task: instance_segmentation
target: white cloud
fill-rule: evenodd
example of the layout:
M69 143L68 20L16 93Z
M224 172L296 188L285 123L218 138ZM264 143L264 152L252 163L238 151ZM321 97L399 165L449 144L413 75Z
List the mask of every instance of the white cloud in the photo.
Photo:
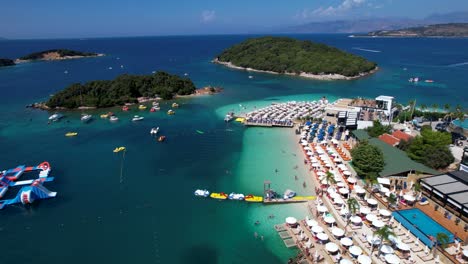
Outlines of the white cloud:
M201 15L202 22L207 23L211 22L216 19L216 12L213 10L204 10Z
M310 11L307 8L297 13L295 16L296 19L306 19L316 17L322 17L341 16L356 8L363 6L367 0L343 0L339 5L333 6L322 6L314 10Z

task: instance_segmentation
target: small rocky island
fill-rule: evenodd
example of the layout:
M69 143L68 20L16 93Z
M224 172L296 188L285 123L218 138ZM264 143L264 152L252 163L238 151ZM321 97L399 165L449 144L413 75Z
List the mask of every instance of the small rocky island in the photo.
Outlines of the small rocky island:
M224 65L230 68L271 73L276 74L285 74L323 80L349 80L359 78L377 71L377 64L369 61L362 57L345 52L333 47L309 41L304 41L286 37L261 37L259 38L252 38L231 47L225 50L214 59L213 62Z
M32 53L28 55L19 58L15 60L16 63L20 63L33 61L44 60L50 61L51 60L58 60L75 59L89 57L94 57L101 56L105 55L91 52L84 52L65 49L50 49L52 50L47 50L39 52Z
M195 94L196 90L194 83L189 78L184 78L164 72L159 71L150 75L132 75L124 74L117 77L113 80L97 80L88 82L84 84L77 83L69 86L54 95L46 102L33 104L32 107L44 109L67 109L90 108L103 108L122 105L130 103L138 103L140 98L159 98L167 100L179 96Z
M448 24L437 24L425 26L408 28L404 29L394 30L385 30L370 32L363 37L427 37L468 37L468 23L450 23Z

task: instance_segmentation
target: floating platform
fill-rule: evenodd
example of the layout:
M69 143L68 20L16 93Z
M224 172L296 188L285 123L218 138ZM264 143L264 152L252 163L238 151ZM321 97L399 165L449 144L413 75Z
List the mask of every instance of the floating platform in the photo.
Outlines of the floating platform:
M265 204L274 204L293 203L300 203L315 200L316 198L316 196L296 196L290 199L266 199L262 202Z
M246 126L251 126L268 127L281 127L292 128L294 125L294 123L288 124L269 123L266 123L252 122L245 121L242 123Z

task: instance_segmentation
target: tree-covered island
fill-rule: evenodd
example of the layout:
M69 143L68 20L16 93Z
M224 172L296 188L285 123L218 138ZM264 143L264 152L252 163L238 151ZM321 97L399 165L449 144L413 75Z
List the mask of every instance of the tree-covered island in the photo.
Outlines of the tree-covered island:
M160 71L154 74L148 75L132 75L124 74L119 76L113 80L97 80L88 82L84 84L76 83L53 95L44 105L51 109L58 108L75 109L80 107L101 108L122 105L126 103L137 103L139 97L160 97L163 99L171 99L175 96L180 95L189 95L194 94L196 89L194 84L190 79L181 77Z
M15 62L13 60L4 58L0 58L0 67L7 66L11 66L15 65Z
M48 50L32 53L22 57L16 60L17 63L33 61L40 60L55 60L74 59L88 57L104 56L100 54L92 52L84 52L72 50L64 49L51 49Z
M286 37L261 37L259 38L252 38L226 49L213 60L214 63L218 63L233 68L253 71L257 71L280 74L296 75L310 78L327 80L336 79L353 79L365 76L377 70L377 64L369 61L362 57L354 55L326 45L307 41L298 40Z

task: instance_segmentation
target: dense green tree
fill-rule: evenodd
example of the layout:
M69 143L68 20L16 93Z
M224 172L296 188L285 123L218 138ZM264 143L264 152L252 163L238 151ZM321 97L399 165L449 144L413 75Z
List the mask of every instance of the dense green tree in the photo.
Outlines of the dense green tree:
M360 57L323 44L314 43L310 41L303 41L285 37L262 37L249 39L239 44L233 46L223 51L217 58L221 62L230 62L237 66L281 73L294 73L298 74L302 72L316 74L340 74L346 76L356 76L362 73L368 72L376 68L376 64Z
M450 134L445 132L433 131L430 129L421 129L421 135L414 138L410 144L406 149L406 151L409 157L414 160L435 169L445 168L453 162L454 162L454 158L448 146L452 142Z
M379 173L383 170L384 166L384 159L382 151L378 147L371 145L366 141L362 141L359 145L351 150L351 154L353 158L352 163L354 168L358 174L360 176L365 178L369 181L371 181L377 177Z
M377 137L385 133L389 133L391 130L391 126L387 125L382 125L380 121L378 120L374 120L373 122L373 126L366 129L370 137Z
M50 108L63 107L71 109L81 106L95 107L99 108L120 105L127 103L136 103L138 97L152 97L159 96L164 99L172 99L174 95L186 95L191 94L195 91L195 87L193 83L190 79L183 79L176 75L172 75L165 72L158 72L152 75L121 75L113 80L101 80L93 81L83 84L73 84L51 97L46 103Z

